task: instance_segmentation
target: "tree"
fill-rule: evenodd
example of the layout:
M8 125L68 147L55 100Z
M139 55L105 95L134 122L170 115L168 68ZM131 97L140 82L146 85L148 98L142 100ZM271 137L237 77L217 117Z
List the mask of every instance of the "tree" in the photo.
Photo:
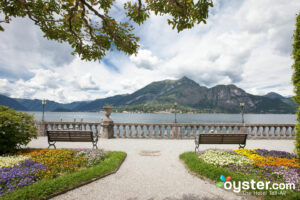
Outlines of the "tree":
M119 50L131 55L137 53L139 38L133 34L134 27L132 23L142 24L150 15L151 10L157 15L171 15L167 23L179 32L185 29L192 28L195 23L206 22L208 15L208 9L213 6L211 0L199 0L195 2L191 0L130 0L124 4L125 13L128 18L126 22L117 22L117 20L110 16L110 11L114 4L114 0L12 0L0 0L0 16L5 18L0 20L0 30L5 31L1 23L9 23L15 17L29 17L42 31L47 39L56 40L59 42L68 42L73 48L73 55L77 54L84 60L101 60L108 50L115 49Z
M9 153L13 152L22 145L26 145L30 142L32 138L36 138L36 129L34 125L34 118L33 116L26 113L18 112L5 106L0 105L0 155L2 154Z
M298 106L297 113L297 118L298 124L296 124L296 151L298 155L299 159L300 157L300 12L297 16L296 21L296 28L294 33L294 37L293 50L292 54L294 61L294 65L293 63L292 67L294 70L293 76L292 77L292 81L294 85L294 91L296 95L295 95L294 99Z

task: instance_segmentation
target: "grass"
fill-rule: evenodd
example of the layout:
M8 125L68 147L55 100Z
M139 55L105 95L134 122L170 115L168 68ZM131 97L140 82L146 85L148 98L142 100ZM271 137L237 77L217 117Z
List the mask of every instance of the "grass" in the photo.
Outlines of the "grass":
M180 155L180 159L183 160L188 169L192 172L200 176L200 177L204 177L209 179L215 182L219 182L220 180L220 176L222 173L225 177L230 176L235 182L242 181L240 182L254 179L253 180L257 181L261 180L259 178L253 175L248 175L244 174L236 173L228 169L209 164L203 161L202 159L198 158L194 152L187 152ZM269 195L264 196L264 199L269 200L282 199L289 200L293 200L300 199L300 194L299 192L295 192L287 191L286 195L285 196L281 196ZM259 190L263 192L268 190ZM252 190L247 190L250 191ZM263 196L258 196L261 197Z
M104 160L98 164L94 166L84 170L71 173L52 179L47 180L43 180L26 187L18 189L1 197L0 196L0 200L20 200L45 199L49 197L58 193L63 192L70 189L90 181L97 178L102 177L111 173L118 169L118 168L126 157L126 153L122 152L109 152L109 156Z

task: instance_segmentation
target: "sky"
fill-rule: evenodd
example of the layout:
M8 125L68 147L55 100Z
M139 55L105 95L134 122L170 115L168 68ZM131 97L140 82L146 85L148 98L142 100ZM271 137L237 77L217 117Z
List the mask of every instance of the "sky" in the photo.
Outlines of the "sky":
M13 19L11 23L4 26L6 32L0 32L0 93L14 98L45 99L66 103L77 101L92 100L120 94L131 93L154 81L159 81L167 79L178 79L186 76L203 86L210 87L220 84L234 84L249 93L257 95L264 95L271 91L286 96L294 95L291 81L293 60L291 55L292 51L293 35L295 28L296 14L300 12L300 0L220 0L213 1L214 7L210 9L207 24L200 24L191 29L185 30L179 33L167 24L168 16L156 16L152 13L150 18L141 26L136 26L135 34L141 38L138 54L129 56L119 51L109 51L101 61L93 62L82 61L79 57L71 55L72 49L67 43L61 43L43 38L43 34L33 22L28 19ZM123 7L124 0L118 0L112 9L111 14L120 20L124 20Z

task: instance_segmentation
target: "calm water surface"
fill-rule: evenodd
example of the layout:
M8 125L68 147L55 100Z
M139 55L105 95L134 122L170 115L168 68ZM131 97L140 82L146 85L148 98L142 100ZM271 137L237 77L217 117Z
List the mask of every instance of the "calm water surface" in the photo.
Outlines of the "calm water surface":
M174 123L174 114L168 114L132 113L112 113L111 116L114 122L137 123ZM241 123L241 114L177 114L177 119L178 123ZM64 121L74 121L74 119L79 122L82 118L83 121L92 122L99 122L105 117L104 113L88 112L45 112L45 121L60 121L61 118ZM296 123L296 114L244 114L245 123L275 123L279 124L292 123ZM27 113L34 114L36 120L42 120L42 112L29 112Z

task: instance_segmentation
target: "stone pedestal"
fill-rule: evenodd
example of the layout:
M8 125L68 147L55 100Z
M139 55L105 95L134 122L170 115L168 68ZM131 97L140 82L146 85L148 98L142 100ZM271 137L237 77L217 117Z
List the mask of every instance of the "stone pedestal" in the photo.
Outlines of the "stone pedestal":
M248 127L244 126L240 128L240 133L245 134L249 133L248 132Z
M45 123L41 122L37 122L36 124L37 128L37 134L38 138L40 136L46 136L46 127Z
M180 126L174 125L173 127L172 125L172 131L174 140L175 139L181 139Z
M114 138L113 133L114 135L114 129L113 131L114 124L113 120L109 118L104 119L101 123L102 128L102 132L100 136L102 138L108 138L106 139Z
M102 132L100 136L102 138L111 139L109 138L114 138L114 129L113 131L114 124L113 120L110 117L110 116L112 108L111 106L105 106L104 109L106 117L106 118L102 120L101 124L102 128Z

